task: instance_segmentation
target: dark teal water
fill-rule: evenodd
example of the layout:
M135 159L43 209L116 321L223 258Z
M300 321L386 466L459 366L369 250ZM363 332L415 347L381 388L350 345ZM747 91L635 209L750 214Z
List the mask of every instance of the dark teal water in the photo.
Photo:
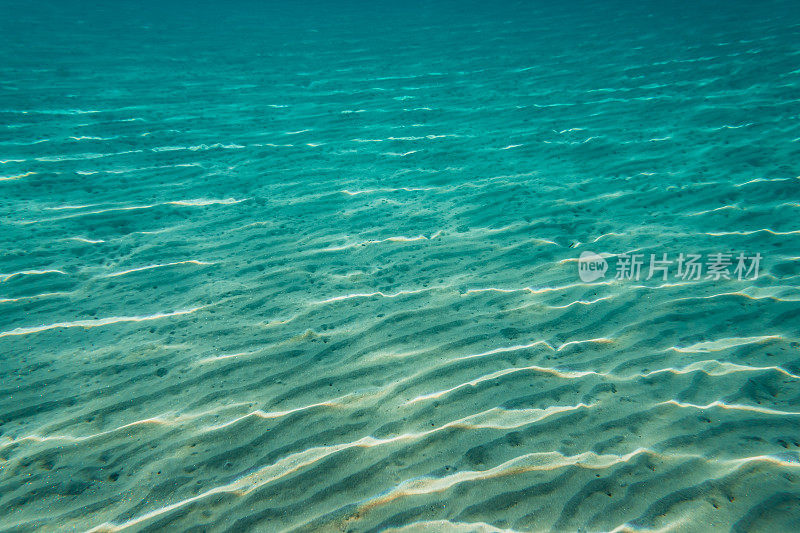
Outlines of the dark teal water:
M550 3L363 2L102 3L1 1L0 54L0 531L792 531L800 528L800 168L800 5L794 2ZM582 254L608 270L583 280L577 265ZM692 255L701 271L686 273ZM650 269L666 257L666 270Z

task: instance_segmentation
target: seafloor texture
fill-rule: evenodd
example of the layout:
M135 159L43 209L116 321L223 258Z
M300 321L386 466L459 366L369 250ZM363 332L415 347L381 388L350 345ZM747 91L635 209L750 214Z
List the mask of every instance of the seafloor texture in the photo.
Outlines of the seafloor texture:
M795 2L658 5L583 3L566 6L433 4L187 5L165 3L94 6L4 1L0 88L0 531L416 531L800 530L800 123L800 18ZM731 279L647 278L649 254L732 254ZM577 259L585 250L604 255L610 265L605 277L586 284L578 276ZM642 278L615 280L615 266L624 252L646 255ZM763 256L757 279L737 280L735 256Z

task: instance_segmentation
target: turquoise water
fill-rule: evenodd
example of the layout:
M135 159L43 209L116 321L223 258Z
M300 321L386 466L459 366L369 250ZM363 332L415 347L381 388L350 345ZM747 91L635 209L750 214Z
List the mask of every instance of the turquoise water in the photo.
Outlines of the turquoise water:
M473 4L469 3L130 3L0 2L0 437L0 531L728 531L794 531L800 529L800 20L800 7L794 2L641 4L614 2Z

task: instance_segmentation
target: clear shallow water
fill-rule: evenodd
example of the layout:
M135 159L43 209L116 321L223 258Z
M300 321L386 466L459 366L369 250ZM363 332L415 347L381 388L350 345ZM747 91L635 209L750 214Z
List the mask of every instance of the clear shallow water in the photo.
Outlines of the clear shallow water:
M791 2L728 6L694 3L675 8L587 2L561 8L522 4L493 8L452 4L261 6L107 5L90 12L69 3L4 3L0 101L0 530L384 531L590 530L641 529L776 531L797 529L800 432L799 267L800 15ZM731 279L646 279L650 254L732 254ZM578 277L577 258L586 251L602 254L610 265L606 276L586 284ZM644 255L643 279L613 279L623 253ZM733 272L738 253L763 256L757 279L737 279Z

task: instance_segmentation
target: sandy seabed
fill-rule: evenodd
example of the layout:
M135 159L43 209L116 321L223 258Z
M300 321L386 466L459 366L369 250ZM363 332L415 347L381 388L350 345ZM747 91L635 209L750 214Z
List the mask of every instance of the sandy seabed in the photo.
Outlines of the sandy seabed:
M699 4L681 13L653 12L642 6L602 13L530 6L513 17L494 12L348 13L342 20L271 12L211 13L195 21L171 12L79 13L52 6L16 18L0 80L0 531L705 531L792 531L800 529L800 215L797 41L800 17L789 2L714 9ZM685 254L762 254L758 279L692 279L647 277L650 254ZM605 277L586 283L578 277L578 258L585 250L601 254L611 265ZM615 279L615 266L625 252L645 257L642 279ZM75 23L67 33L48 30L65 17Z

